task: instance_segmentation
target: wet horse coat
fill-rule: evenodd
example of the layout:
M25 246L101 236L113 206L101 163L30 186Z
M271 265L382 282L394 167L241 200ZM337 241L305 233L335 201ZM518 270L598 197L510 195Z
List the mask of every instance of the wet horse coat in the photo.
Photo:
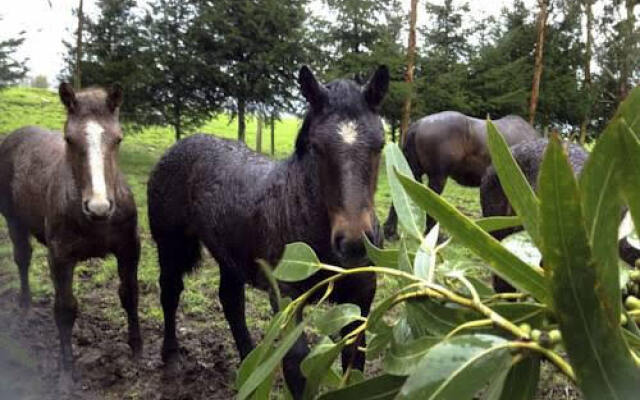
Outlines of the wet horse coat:
M497 173L493 167L489 167L482 179L480 190L480 198L483 217L502 216L511 216L515 214L501 186ZM511 148L513 156L529 183L534 189L536 188L539 169L548 143L548 139L540 139L519 143ZM566 149L569 161L575 175L579 176L588 157L588 153L580 145L573 143L566 143ZM632 247L628 241L624 238L619 241L619 254L621 259L633 267L636 259L640 258L640 250ZM495 274L493 280L494 289L499 293L516 291L513 287ZM522 227L517 227L495 231L491 233L496 239L501 240L514 233L522 230Z
M107 92L101 89L89 89L75 93L69 84L61 84L60 96L68 111L63 135L34 127L25 127L9 135L0 145L0 212L6 219L13 246L14 259L19 269L21 282L20 304L26 307L30 304L28 273L32 250L29 240L31 235L48 248L48 258L55 291L54 313L61 343L61 383L64 390L69 388L73 361L71 343L71 333L77 313L77 302L72 292L73 271L77 262L94 257L103 257L110 253L116 255L121 283L119 292L121 303L127 313L129 326L129 343L135 355L139 354L142 346L137 313L138 290L137 281L137 267L140 248L137 230L137 215L133 196L117 166L117 150L122 137L118 119L118 109L122 100L122 90L118 85Z
M241 358L245 358L254 346L245 318L245 283L266 290L268 285L255 260L262 259L275 266L287 243L302 241L311 246L323 262L347 267L367 264L362 235L379 244L381 239L373 205L380 154L384 143L382 122L376 111L388 87L389 75L386 68L380 67L369 84L363 89L350 81L340 80L324 85L319 84L307 68L302 67L299 78L301 89L310 106L297 138L294 155L279 163L250 150L243 144L206 135L195 135L176 144L162 158L152 172L148 187L149 217L152 235L157 244L161 272L160 281L165 327L162 357L169 367L178 364L178 344L175 329L176 310L183 285L183 275L196 267L202 243L217 261L220 269L219 297ZM375 275L365 274L342 280L337 283L331 299L337 302L347 302L359 305L364 315L368 313L376 289ZM309 350L304 335L288 353L283 363L285 378L295 398L301 398L305 381L298 366ZM360 369L364 368L364 354L356 348L365 344L363 335L343 351L343 367L350 365ZM296 297L328 275L319 273L304 281L282 286L283 295Z
M428 176L428 186L438 194L443 192L448 176L463 186L479 187L485 170L491 162L487 144L486 120L472 118L458 112L446 111L427 116L410 125L403 151L415 178L421 181L424 174ZM538 132L521 117L510 115L493 122L504 137L509 146L539 137ZM385 237L393 237L396 231L397 219L395 209L391 207L385 226ZM428 230L435 223L430 216L427 222Z

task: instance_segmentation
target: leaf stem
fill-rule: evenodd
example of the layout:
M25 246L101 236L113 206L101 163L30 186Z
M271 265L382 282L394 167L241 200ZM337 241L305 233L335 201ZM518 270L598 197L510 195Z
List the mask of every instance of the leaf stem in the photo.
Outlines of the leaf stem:
M535 351L543 355L550 361L563 373L567 376L574 382L576 382L576 377L572 367L558 354L551 350L541 346L537 342L531 341L519 341L517 342L511 342L508 346L514 349L526 349Z

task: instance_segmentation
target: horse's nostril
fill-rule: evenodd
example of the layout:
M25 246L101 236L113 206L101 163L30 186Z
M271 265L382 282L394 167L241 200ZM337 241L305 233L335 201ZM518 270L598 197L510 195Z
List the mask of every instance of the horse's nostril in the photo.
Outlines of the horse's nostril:
M89 209L89 202L88 200L84 200L82 203L82 210L85 215L90 215L91 213Z
M343 254L345 250L345 247L344 249L346 239L345 235L341 233L336 233L334 237L334 247L339 253Z
M376 237L373 231L366 231L365 234L367 238L372 244L376 244L377 240L376 241Z
M116 206L114 201L113 200L109 200L109 214L113 214L113 213L115 210Z

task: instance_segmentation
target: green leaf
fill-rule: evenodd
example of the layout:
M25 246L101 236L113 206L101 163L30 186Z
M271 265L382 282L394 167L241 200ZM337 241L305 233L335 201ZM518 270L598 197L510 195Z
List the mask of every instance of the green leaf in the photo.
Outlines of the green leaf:
M278 312L271 321L265 332L265 336L259 345L255 347L243 361L238 371L235 384L236 389L239 389L246 381L253 371L257 368L273 349L272 345L277 337L281 333L282 325L286 319L287 315L282 312Z
M361 318L361 312L360 307L354 304L346 303L336 305L316 318L315 319L315 325L321 334L328 335L336 333L343 327Z
M522 226L522 222L519 216L494 216L492 217L486 217L477 219L474 221L480 228L486 232L491 232L506 229L520 227Z
M395 302L399 297L412 292L418 290L417 288L413 287L404 287L396 292L388 296L381 301L377 303L375 307L371 310L368 319L369 321L368 326L368 330L373 333L378 333L378 326L385 323L382 318L387 311L393 306L395 305Z
M346 386L350 386L363 382L365 379L364 373L361 371L357 369L352 369L349 374L347 381Z
M481 298L488 298L496 294L495 292L492 287L491 287L481 280L475 277L467 276L467 280L471 283L480 297ZM467 291L467 296L472 294Z
M407 175L412 176L411 170L399 147L394 143L388 143L384 150L387 175L393 203L395 209L398 216L398 220L400 224L407 233L418 241L422 239L424 229L426 222L426 215L405 192L393 172L394 167L395 168Z
M393 338L392 332L392 328L387 325L383 322L377 324L379 329L376 329L376 333L367 336L368 342L366 349L367 357L369 359L373 359L379 356L386 348ZM386 327L386 329L380 329L380 327Z
M620 179L622 194L631 213L634 224L636 227L640 226L640 158L640 142L638 139L638 131L633 132L626 120L622 119L619 124L620 150L621 148L620 163L622 177ZM636 119L638 111L636 109Z
M542 302L550 300L550 295L542 274L538 272L507 250L494 238L480 228L471 220L427 187L416 182L408 177L396 172L401 183L408 193L416 202L421 207L428 210L431 215L452 235L462 242L465 246L489 263L490 267L495 273L520 290L529 293Z
M324 337L313 349L301 364L301 369L304 375L307 379L303 399L312 399L316 394L321 384L331 369L331 366L340 353L343 347L342 342L335 344L328 338Z
M374 265L379 266L391 268L398 268L398 249L381 249L375 246L369 239L365 234L364 236L364 242L367 255Z
M583 169L580 179L581 198L586 226L587 237L591 246L598 287L600 300L607 303L606 307L614 318L619 319L621 312L619 281L618 231L620 218L621 204L619 186L619 145L617 123L614 123L601 135Z
M423 399L427 400L446 399L471 399L478 391L512 364L512 357L508 346L509 342L500 337L488 335L467 335L455 337L440 343L430 349L419 364L414 372L406 381L396 399Z
M529 400L533 399L536 393L540 374L540 358L536 356L530 356L515 364L511 369L507 370L504 378L500 383L500 388L491 388L484 400Z
M390 400L394 399L407 377L401 377L389 375L382 375L364 381L360 383L335 391L324 394L317 399L319 400Z
M416 253L413 270L415 275L420 278L424 279L433 284L436 264L436 248L440 230L439 229L439 224L435 224L422 241Z
M552 136L540 168L538 188L540 198L542 249L545 267L550 269L549 282L552 291L555 308L564 343L572 365L576 373L578 384L586 398L603 400L634 398L640 391L640 372L634 363L622 335L622 330L617 322L619 315L613 315L608 302L602 298L602 292L596 289L599 285L597 269L605 266L594 264L582 212L582 204L576 180L558 136Z
M412 263L410 258L410 254L407 248L406 241L403 237L400 241L398 256L398 270L411 274L413 274L413 270Z
M273 274L278 280L289 282L294 282L306 279L314 274L321 269L321 264L312 248L306 244L301 242L297 242L286 245L283 256Z
M502 188L510 203L517 215L521 218L523 226L531 236L534 242L539 246L541 241L539 233L538 216L539 202L534 192L513 156L504 138L497 130L493 123L487 120L488 146L491 156L492 164L498 176Z
M489 307L510 321L515 324L520 324L527 323L533 327L540 327L543 325L545 318L550 318L552 314L546 305L537 303L522 302L518 303L512 302L503 302L499 303L488 304Z
M237 398L241 400L247 399L271 374L289 350L295 343L302 334L305 324L301 323L296 326L286 334L273 352L260 364L255 368L240 388Z
M391 346L385 355L383 362L383 367L386 372L393 375L409 375L413 373L422 359L429 349L441 341L439 337L424 336L408 342L399 342L393 340Z
M443 304L438 301L427 298L410 300L406 301L407 319L412 331L416 337L427 336L444 336L461 324L472 321L486 318L479 313L470 309L451 304Z
M636 353L640 353L640 336L637 335L627 330L623 330L624 337L628 344L630 348L634 350Z
M271 292L275 298L276 302L279 308L282 301L280 289L271 267L266 261L261 259L256 260L262 271L266 279L269 284Z

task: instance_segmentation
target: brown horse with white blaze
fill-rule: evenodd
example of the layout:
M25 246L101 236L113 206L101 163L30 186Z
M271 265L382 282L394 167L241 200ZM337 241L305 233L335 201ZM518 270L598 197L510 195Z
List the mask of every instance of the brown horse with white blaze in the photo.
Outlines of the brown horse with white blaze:
M48 259L55 290L54 314L61 344L61 388L68 389L72 380L72 358L71 335L78 308L72 289L74 267L79 261L114 253L118 262L118 270L121 283L119 293L122 306L127 312L129 328L129 344L135 356L141 353L142 345L137 312L138 296L137 269L140 251L137 227L137 213L133 196L117 164L117 155L122 136L119 120L119 109L123 96L122 87L115 85L108 91L96 88L75 92L69 84L63 83L59 89L60 98L68 113L63 134L47 131L37 127L21 128L9 135L0 145L0 213L5 217L13 247L14 259L19 269L21 284L20 304L26 308L30 303L30 292L28 274L32 251L30 236L34 237L48 248Z

